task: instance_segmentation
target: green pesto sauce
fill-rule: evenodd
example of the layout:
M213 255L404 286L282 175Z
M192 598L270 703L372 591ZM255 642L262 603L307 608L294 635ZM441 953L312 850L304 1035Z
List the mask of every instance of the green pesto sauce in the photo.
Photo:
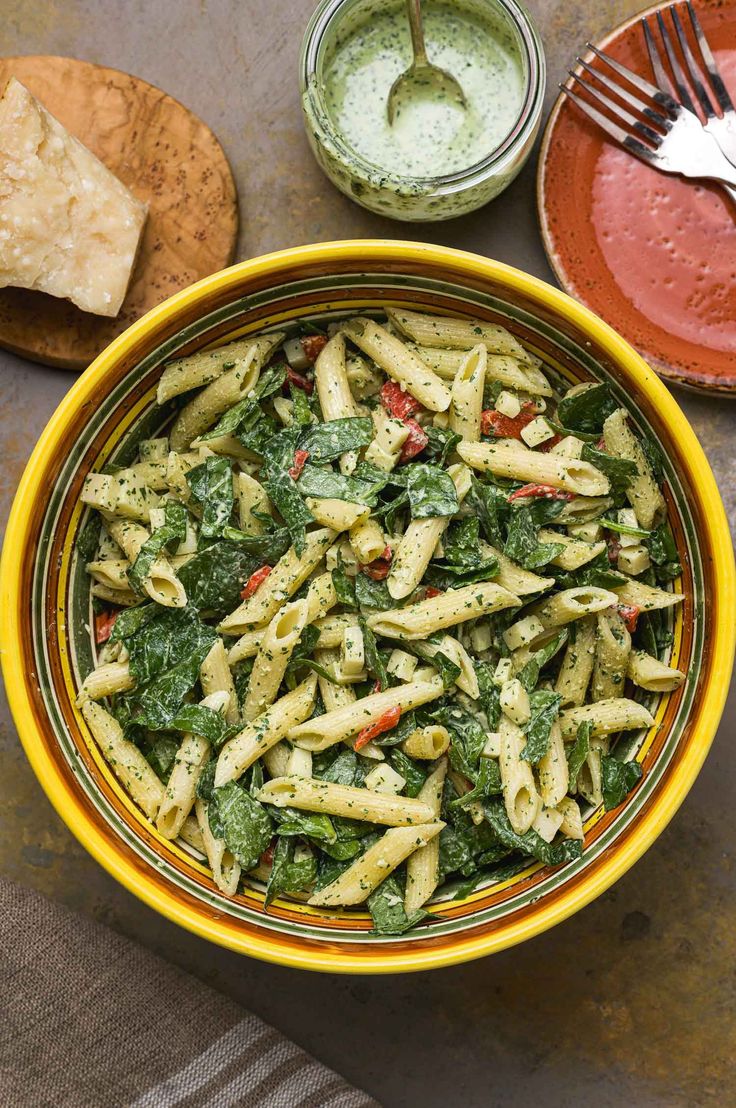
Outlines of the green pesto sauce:
M387 8L353 30L337 47L323 74L326 109L336 130L362 159L395 175L424 178L462 171L492 153L504 140L519 116L524 94L524 78L519 50L508 28L490 14L485 19L456 5L451 6L426 0L422 7L428 60L451 73L460 83L467 99L467 109L446 99L431 84L408 103L390 126L385 106L393 82L412 62L410 35L404 5Z

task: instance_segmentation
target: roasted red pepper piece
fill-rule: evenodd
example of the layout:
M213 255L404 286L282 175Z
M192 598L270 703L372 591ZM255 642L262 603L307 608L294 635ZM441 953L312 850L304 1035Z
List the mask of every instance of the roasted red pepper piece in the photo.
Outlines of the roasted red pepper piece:
M95 640L96 644L100 645L108 641L120 611L108 611L96 613L94 618L95 634Z
M318 356L327 344L328 340L327 337L319 335L308 335L300 338L300 343L306 357L314 364Z
M292 467L289 468L288 472L292 479L296 481L301 474L309 457L309 452L301 449L297 449L294 454L294 459Z
M433 598L442 594L443 590L432 586L428 586L425 590L424 595L424 599L429 599Z
M522 498L538 498L571 501L574 497L574 493L558 489L551 485L540 483L531 483L523 486L519 489L510 494L506 499L510 502Z
M354 743L354 750L358 751L368 743L380 735L393 729L399 722L401 715L401 710L400 706L395 706L390 708L385 712L373 723L360 731Z
M481 432L486 435L492 434L501 438L508 438L521 439L521 431L536 418L537 414L536 410L530 402L525 402L520 413L515 417L508 417L493 409L483 411L481 417Z
M402 447L400 457L400 462L406 462L422 452L427 445L429 440L427 435L421 426L413 419L407 418L402 421L409 430L409 434Z
M240 595L242 599L247 599L253 596L262 583L264 582L271 572L271 566L265 565L254 572L250 577Z
M620 550L621 550L621 544L615 537L611 537L608 541L607 547L607 551L609 563L613 564L617 563Z
M636 630L638 618L641 610L637 605L616 604L616 610L623 620L629 632L632 633Z
M310 379L303 376L289 366L287 366L287 382L295 387L300 389L309 395L313 393L314 382Z
M421 409L422 405L410 394L403 390L397 382L389 380L382 387L380 391L381 404L392 417L403 421Z

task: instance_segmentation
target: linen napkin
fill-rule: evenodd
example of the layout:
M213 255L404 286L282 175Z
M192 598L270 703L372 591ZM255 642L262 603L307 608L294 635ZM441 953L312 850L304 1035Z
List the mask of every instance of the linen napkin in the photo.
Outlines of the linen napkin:
M95 923L14 884L0 881L0 1103L17 1108L34 1108L42 1105L57 1108L227 1108L381 1108L374 1099L353 1087L257 1017L136 944Z

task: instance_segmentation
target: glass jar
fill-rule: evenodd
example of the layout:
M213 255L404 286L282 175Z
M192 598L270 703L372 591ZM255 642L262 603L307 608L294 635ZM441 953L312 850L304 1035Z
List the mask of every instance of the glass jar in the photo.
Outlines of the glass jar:
M515 44L522 66L522 98L516 121L496 148L467 168L440 176L422 177L406 176L368 161L351 146L330 113L325 95L324 74L337 50L355 28L378 13L399 8L404 0L322 0L311 18L304 37L300 60L300 81L303 110L308 137L318 163L333 183L346 195L368 209L382 215L406 221L434 221L454 218L481 207L504 190L519 172L531 151L539 126L545 87L545 62L541 40L526 11L514 0L454 0L452 7L481 18L486 17L497 21Z

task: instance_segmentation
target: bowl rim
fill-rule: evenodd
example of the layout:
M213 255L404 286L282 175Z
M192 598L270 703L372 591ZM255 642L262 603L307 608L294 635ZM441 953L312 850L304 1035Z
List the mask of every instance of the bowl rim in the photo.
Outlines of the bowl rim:
M506 264L471 253L431 244L378 239L337 241L290 248L243 261L198 282L158 305L114 340L84 372L59 404L40 436L23 473L11 508L0 567L0 606L6 614L0 632L0 654L10 707L26 756L56 812L95 859L127 889L152 908L193 933L235 951L289 967L344 973L391 973L423 970L461 963L515 945L559 923L597 897L626 872L663 831L691 788L714 738L728 692L736 642L736 568L725 510L710 466L692 428L670 392L633 348L589 309L547 283ZM302 264L354 262L357 256L374 265L433 262L456 276L499 281L509 290L534 299L540 306L563 316L593 338L616 366L632 379L683 447L691 488L703 505L718 591L715 618L709 629L710 658L698 712L699 725L671 777L654 793L650 807L639 815L634 833L605 859L599 868L548 906L541 899L535 912L520 921L509 919L488 936L449 939L440 949L417 942L406 952L388 952L378 943L374 953L335 952L326 941L324 952L305 951L264 930L262 936L242 935L235 920L213 918L208 909L178 902L146 871L137 870L117 847L116 838L90 816L45 749L33 720L29 690L31 676L22 667L21 560L15 553L27 547L32 515L23 506L43 494L42 478L46 459L62 447L69 418L87 402L113 365L143 337L202 299L210 291L236 293L243 278L277 278L281 272Z

